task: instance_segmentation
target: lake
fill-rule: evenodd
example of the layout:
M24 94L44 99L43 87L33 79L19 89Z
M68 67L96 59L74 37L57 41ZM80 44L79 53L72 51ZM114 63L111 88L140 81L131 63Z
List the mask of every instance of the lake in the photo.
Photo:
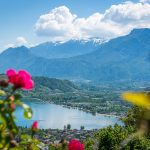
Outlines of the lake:
M30 127L34 121L38 121L39 123L39 127L45 129L49 128L56 129L63 129L64 127L64 125L71 124L71 128L74 129L80 129L81 126L84 126L86 130L87 129L96 129L105 127L109 125L113 125L116 123L122 125L121 121L116 117L115 116L97 115L93 116L92 114L84 112L80 110L76 109L72 109L66 108L62 106L57 105L48 103L36 102L25 102L32 108L34 115L33 113L33 117L31 120L27 120L23 118L23 112L22 108L17 108L16 112L17 124L20 126L24 126Z

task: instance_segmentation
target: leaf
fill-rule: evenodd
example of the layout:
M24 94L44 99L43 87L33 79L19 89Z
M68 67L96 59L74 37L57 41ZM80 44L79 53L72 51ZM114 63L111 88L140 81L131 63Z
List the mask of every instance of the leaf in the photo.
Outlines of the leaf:
M32 110L28 105L23 103L22 106L24 109L24 117L27 119L31 119L33 114Z
M6 122L4 118L0 115L0 122L4 125L5 124L6 126ZM0 126L0 128L1 128L1 127Z
M0 96L5 96L6 95L5 91L1 90L0 91Z
M24 107L22 106L23 104L20 100L16 100L15 103L19 106L21 106Z
M22 106L25 110L26 109L30 108L28 105L23 103Z
M28 109L24 109L24 117L27 119L31 119L33 114L32 109L30 108L26 108Z
M14 95L15 99L17 100L22 98L21 94L18 94L18 93Z

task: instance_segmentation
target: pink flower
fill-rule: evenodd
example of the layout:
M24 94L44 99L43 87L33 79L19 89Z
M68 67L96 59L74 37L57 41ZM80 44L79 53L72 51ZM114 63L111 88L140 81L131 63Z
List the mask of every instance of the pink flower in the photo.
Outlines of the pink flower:
M35 121L32 126L32 130L37 130L38 128L38 123L39 122Z
M14 70L13 69L9 69L7 72L8 80L8 82L13 84L15 89L20 88L24 88L22 89L28 90L32 89L34 87L34 83L32 79L31 78L30 74L24 70L20 70L18 73Z
M69 150L84 150L84 145L82 144L77 140L72 140L69 142L68 149Z

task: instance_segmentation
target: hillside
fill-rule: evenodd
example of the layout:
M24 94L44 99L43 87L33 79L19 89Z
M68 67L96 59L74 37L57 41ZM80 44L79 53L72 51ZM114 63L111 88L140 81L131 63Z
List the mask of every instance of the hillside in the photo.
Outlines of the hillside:
M150 29L135 29L128 35L111 40L109 42L101 44L98 49L90 53L83 55L70 58L56 59L48 59L41 57L36 56L30 52L30 50L24 47L14 48L9 49L3 52L0 56L0 72L4 72L8 68L22 69L21 68L28 70L32 75L37 76L45 76L55 78L67 79L76 80L89 80L98 82L105 81L150 81L150 62L149 64L150 56Z
M39 88L46 88L50 90L48 91L55 92L57 91L62 92L73 92L79 89L78 88L77 86L76 86L71 82L67 80L61 80L53 78L43 77L33 77L33 79L35 83L35 87L36 89Z

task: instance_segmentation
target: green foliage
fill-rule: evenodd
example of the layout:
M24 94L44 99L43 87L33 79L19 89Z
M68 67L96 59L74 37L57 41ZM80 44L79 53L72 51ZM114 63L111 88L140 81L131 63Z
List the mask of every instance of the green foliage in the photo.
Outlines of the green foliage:
M125 117L122 118L122 120L126 126L132 126L136 127L138 125L139 121L143 115L143 110L140 108L136 106L134 106L130 109L129 109Z
M67 124L67 130L70 130L71 129L71 125L69 124Z
M14 86L10 85L8 81L6 79L2 78L2 79L0 78L0 120L0 149L11 150L39 150L38 145L41 143L39 141L33 138L30 137L32 136L22 135L20 138L20 143L17 143L16 138L17 136L19 139L19 130L16 124L15 119L15 111L18 106L23 108L24 110L24 117L28 119L31 119L32 117L32 109L27 105L22 102L21 99L22 96L17 92L19 88L14 88ZM31 133L33 132L31 131L30 131Z
M91 139L86 140L85 145L85 150L115 150L119 149L126 150L149 150L150 148L150 135L148 130L145 135L141 134L137 134L140 130L139 126L141 122L140 122L143 117L143 115L144 109L134 106L133 108L128 111L126 116L123 118L122 119L124 122L125 126L123 126L115 125L114 127L110 126L106 128L101 129L96 133L95 133L94 137L90 138ZM145 124L143 124L143 127L145 127Z
M32 110L28 105L24 104L22 104L22 106L24 109L24 118L29 119L31 119L33 114Z
M57 89L58 91L65 92L72 92L76 90L78 90L77 86L76 86L71 82L67 80L61 80L53 78L41 77L33 77L35 84L36 88L43 87L49 88L50 92L51 90L53 91Z
M90 138L86 140L84 144L85 146L85 150L93 150L94 144L95 144L94 139L95 138L91 139L93 138Z
M86 128L83 126L81 126L80 129L83 130Z
M123 149L124 150L150 150L150 139L149 139L146 137L136 137L134 138L126 145L125 146Z
M133 134L134 129L131 127L120 126L116 124L114 127L110 126L106 128L101 129L97 132L93 138L89 139L85 142L85 150L96 150L94 149L101 150L117 150L119 147L122 141L126 139L132 132Z
M67 144L58 144L56 145L54 144L49 146L49 150L68 150L68 148Z
M19 147L23 147L23 150L40 150L39 146L41 145L42 147L42 143L37 140L38 139L31 138L31 136L27 135L21 135L21 142L19 143Z
M130 134L132 130L131 128L127 128L116 125L113 127L115 128L111 127L112 126L103 129L94 136L98 139L99 143L98 147L99 149L100 150L106 150L104 149L112 150L116 150L119 146L119 145L121 142L122 141Z

